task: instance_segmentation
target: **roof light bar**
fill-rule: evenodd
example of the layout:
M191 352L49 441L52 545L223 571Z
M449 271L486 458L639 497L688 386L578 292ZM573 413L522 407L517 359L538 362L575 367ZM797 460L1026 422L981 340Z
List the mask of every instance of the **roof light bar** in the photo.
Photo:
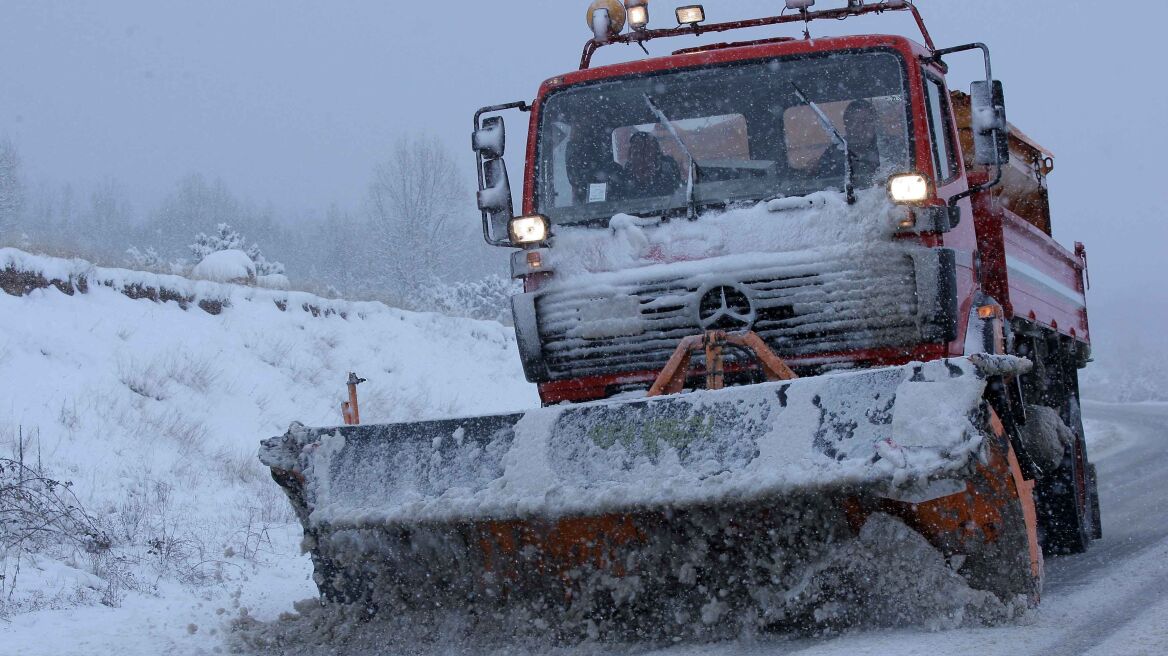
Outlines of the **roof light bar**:
M702 5L688 5L677 8L678 27L664 29L635 28L627 33L622 33L628 0L592 0L588 23L595 36L585 44L580 61L580 70L589 69L593 56L599 48L614 43L643 45L652 39L725 32L741 29L832 19L839 20L859 16L903 10L912 12L927 48L933 52L937 50L920 14L912 0L847 0L847 7L813 10L814 0L784 0L785 9L759 18L710 23L705 23L705 13ZM598 26L592 21L593 13L603 14ZM601 13L601 8L610 10Z

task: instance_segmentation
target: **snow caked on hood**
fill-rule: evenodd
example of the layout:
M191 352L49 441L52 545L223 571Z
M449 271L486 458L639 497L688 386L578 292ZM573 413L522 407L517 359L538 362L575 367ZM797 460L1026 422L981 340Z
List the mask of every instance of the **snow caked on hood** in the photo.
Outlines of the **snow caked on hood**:
M882 187L857 192L857 203L848 205L843 194L835 191L818 192L804 197L780 198L750 206L704 214L694 221L676 220L664 222L656 218L643 218L620 214L612 218L607 229L561 226L556 229L550 262L560 280L582 274L608 272L661 264L757 253L785 253L810 250L821 251L825 257L842 257L857 251L869 251L874 242L888 242L894 231L896 206L891 203Z

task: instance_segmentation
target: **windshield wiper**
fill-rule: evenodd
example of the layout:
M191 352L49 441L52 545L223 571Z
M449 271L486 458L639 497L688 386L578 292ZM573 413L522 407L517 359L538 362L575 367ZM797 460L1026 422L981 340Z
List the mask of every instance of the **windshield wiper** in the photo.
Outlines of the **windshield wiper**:
M810 100L806 94L794 82L790 82L800 100L809 105L816 115L821 126L828 135L844 152L844 183L846 200L848 204L854 204L856 200L852 177L851 156L847 140L841 134L835 125L816 103Z
M697 217L695 191L699 170L696 160L689 148L682 139L671 121L656 104L648 93L644 93L643 96L650 110L665 127L671 136L681 148L688 158L688 171L686 192L687 206L687 218L694 221Z

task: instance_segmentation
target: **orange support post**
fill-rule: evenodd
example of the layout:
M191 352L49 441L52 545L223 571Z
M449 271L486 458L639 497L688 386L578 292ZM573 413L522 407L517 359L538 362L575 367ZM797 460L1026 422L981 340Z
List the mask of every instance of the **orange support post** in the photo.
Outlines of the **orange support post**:
M349 397L348 401L342 403L341 409L343 420L345 425L360 425L360 418L357 391L357 385L367 381L365 379L357 377L355 373L350 372L347 384Z
M739 347L752 354L760 365L768 380L792 380L798 377L783 360L772 351L762 338L752 331L740 333L727 333L723 331L712 330L705 333L684 338L679 344L666 365L658 375L648 393L649 397L673 394L682 391L689 370L693 351L704 347L706 359L706 388L713 390L722 389L725 383L723 350L727 344Z

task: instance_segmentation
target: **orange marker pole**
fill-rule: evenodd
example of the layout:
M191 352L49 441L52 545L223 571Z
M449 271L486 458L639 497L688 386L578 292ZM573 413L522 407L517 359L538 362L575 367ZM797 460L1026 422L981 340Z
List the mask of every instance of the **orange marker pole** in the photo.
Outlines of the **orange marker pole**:
M343 402L341 408L343 420L345 425L360 425L360 418L357 391L357 385L367 381L366 379L360 378L354 373L350 371L347 383L349 397L349 401Z

